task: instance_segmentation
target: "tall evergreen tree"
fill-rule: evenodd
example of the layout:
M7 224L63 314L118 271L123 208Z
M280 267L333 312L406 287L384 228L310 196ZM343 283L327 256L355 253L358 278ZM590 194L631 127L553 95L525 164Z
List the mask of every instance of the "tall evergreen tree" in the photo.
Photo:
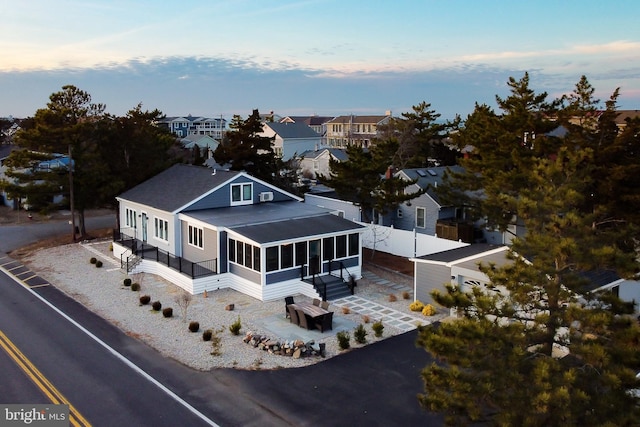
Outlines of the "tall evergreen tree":
M467 175L452 178L460 190L473 190L466 195L493 224L504 226L515 216L525 224L527 235L515 239L510 250L511 263L501 268L490 265L480 267L490 280L487 288L475 287L466 291L448 284L445 293L434 292L433 297L443 306L457 309L460 318L435 329L422 328L418 342L444 364L427 366L423 371L425 391L419 400L427 409L444 413L450 426L479 422L497 425L539 426L570 425L637 425L640 421L640 402L633 390L640 388L640 382L635 376L640 369L640 329L630 307L609 294L588 293L589 275L594 272L614 271L623 277L632 277L638 270L637 241L620 244L619 237L627 230L634 231L637 212L629 209L616 213L615 227L606 221L617 202L613 199L630 196L632 182L624 171L614 183L602 184L608 177L597 173L614 165L599 154L608 150L634 152L639 141L612 130L610 119L615 116L615 91L602 120L591 120L597 104L586 78L581 79L572 95L549 104L528 88L528 75L518 82L510 78L511 96L498 102L504 114L498 115L478 105L458 140L474 147L472 158L463 162ZM561 139L545 134L562 123L567 132ZM609 185L619 185L609 197L599 198ZM631 170L638 168L638 157L625 159Z
M282 167L282 163L275 154L273 147L273 138L259 136L263 129L259 112L256 108L246 120L235 114L229 126L232 130L226 133L224 139L214 152L214 158L218 164L230 164L232 170L245 171L249 174L272 184Z
M335 190L342 199L356 203L360 208L365 222L373 221L373 211L383 215L396 208L401 203L416 197L416 194L405 194L404 189L414 183L393 176L394 170L389 160L399 147L396 140L378 141L370 150L365 150L355 145L348 146L346 150L348 160L343 162L330 159L330 175L318 177L322 182Z
M16 180L13 191L29 191L28 197L35 198L38 192L45 192L48 199L59 193L61 187L63 193L69 195L73 192L74 203L79 215L80 234L85 235L84 220L84 210L90 206L95 189L106 182L108 178L104 163L100 161L97 151L96 125L104 116L105 105L92 103L90 95L72 85L65 85L62 90L51 95L47 108L37 110L31 124L16 135L16 143L22 150L11 157L8 163L10 170L7 175ZM72 159L67 171L59 170L54 174L39 169L38 164L44 160L51 160L57 156L70 154ZM65 172L71 172L72 179L65 180Z
M454 165L459 152L446 143L448 135L448 129L453 125L438 122L440 115L435 110L431 110L431 104L424 102L412 107L413 112L405 112L398 118L392 118L387 125L381 127L382 140L389 139L397 140L398 148L389 161L400 169L433 166L434 161L441 165Z

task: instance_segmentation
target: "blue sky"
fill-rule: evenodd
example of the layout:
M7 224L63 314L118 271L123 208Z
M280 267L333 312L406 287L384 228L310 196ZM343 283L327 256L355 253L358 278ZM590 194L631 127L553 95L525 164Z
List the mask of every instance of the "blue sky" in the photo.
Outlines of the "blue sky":
M495 106L495 95L506 96L509 76L519 78L528 70L532 88L553 97L572 91L581 75L586 75L601 100L606 100L616 87L621 87L620 109L640 109L640 1L632 0L605 1L601 0L508 1L486 0L343 1L329 0L287 1L245 0L205 1L0 0L0 116L26 117L45 107L50 94L70 83L90 93L94 102L105 103L109 113L121 115L141 102L144 109L158 109L167 115L246 116L253 109L287 115L383 114L389 109L396 116L425 100L444 118L470 114L476 102Z

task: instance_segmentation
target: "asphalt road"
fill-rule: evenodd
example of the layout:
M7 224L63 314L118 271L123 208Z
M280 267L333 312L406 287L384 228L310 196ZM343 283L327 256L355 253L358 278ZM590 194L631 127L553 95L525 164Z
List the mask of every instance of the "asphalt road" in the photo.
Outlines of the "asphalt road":
M246 371L227 369L198 372L165 358L142 342L130 337L51 286L38 288L35 291L158 382L162 387L149 380L13 281L0 273L0 328L93 425L170 426L206 425L204 421L161 389L165 387L205 416L222 426L347 426L421 426L442 425L442 418L421 410L415 396L424 390L419 371L431 361L426 352L415 347L416 331L385 340L308 367L273 371ZM0 355L0 370L9 374L0 378L0 399L3 403L32 402L38 391L7 356ZM0 226L0 250L7 251L58 232L67 233L68 223L26 224L26 230L11 226ZM113 218L89 218L89 229L109 227Z

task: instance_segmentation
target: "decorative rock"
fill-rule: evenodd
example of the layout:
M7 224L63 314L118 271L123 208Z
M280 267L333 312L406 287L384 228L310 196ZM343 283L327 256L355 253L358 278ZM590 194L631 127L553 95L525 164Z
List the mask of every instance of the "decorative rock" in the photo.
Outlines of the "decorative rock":
M234 304L230 304L226 306L225 305L225 310L228 311L233 311L235 306Z
M293 352L293 358L295 359L299 359L301 356L301 352L302 354L300 347Z

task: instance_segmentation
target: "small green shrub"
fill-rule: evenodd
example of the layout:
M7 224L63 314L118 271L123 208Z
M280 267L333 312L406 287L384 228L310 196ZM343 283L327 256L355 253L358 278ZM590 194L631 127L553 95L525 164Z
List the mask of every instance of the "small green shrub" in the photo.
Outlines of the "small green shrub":
M141 305L146 305L150 302L150 298L151 299L149 295L141 295L139 299Z
M188 327L190 331L194 333L197 332L198 332L200 326L198 321L191 321Z
M366 336L368 333L365 328L363 324L360 324L355 328L354 333L354 338L357 343L362 344L366 343L367 341Z
M97 260L95 257L91 257L89 262L92 264L96 264Z
M375 337L379 338L382 337L384 326L382 323L382 321L377 321L372 324L372 328L374 332Z
M133 281L129 278L125 278L123 281L123 285L126 286L131 286L132 282Z
M171 307L167 307L162 310L163 316L166 318L171 318L173 315L173 310Z
M341 350L345 350L350 348L350 335L348 332L344 331L339 331L336 335L338 342L339 347Z
M98 260L97 260L95 264L95 265L97 268L101 268L103 265L102 261Z
M241 328L241 320L239 316L238 319L229 326L229 328L230 332L234 335L239 335Z
M154 301L152 304L152 309L155 311L160 311L162 307L162 305L160 301Z
M140 284L136 282L134 283L132 283L130 287L132 291L139 291L140 289Z
M213 331L210 329L206 329L208 330L203 331L202 337L203 341L211 341L213 335Z

